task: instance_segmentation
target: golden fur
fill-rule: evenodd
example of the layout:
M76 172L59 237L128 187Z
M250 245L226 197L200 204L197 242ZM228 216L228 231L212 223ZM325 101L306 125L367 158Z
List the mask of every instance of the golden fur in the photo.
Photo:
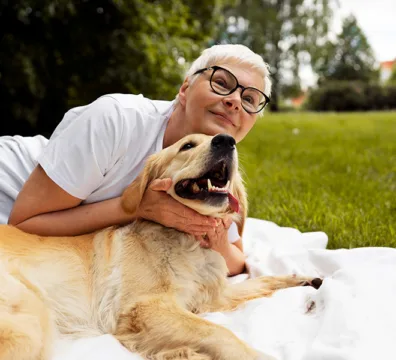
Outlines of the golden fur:
M258 278L235 285L228 285L226 264L221 255L213 250L201 248L194 237L149 221L139 220L122 227L110 227L94 233L75 237L43 237L25 233L11 226L0 225L0 360L50 360L53 338L60 336L80 337L111 333L127 348L151 359L222 359L226 360L265 359L271 358L257 353L228 330L198 317L197 312L230 310L250 299L270 295L277 289L306 284L309 279L290 276ZM212 150L210 137L202 135L191 135L150 158L141 174L123 193L123 208L131 213L135 211L149 182L156 178L172 177L174 185L182 179L200 177ZM231 191L239 200L242 212L234 215L241 233L247 210L246 194L237 169L237 156L234 150L230 171ZM215 206L202 201L180 198L172 187L168 193L179 201L203 214L219 217L231 213L227 200ZM196 147L183 151L179 150L187 142L193 142Z

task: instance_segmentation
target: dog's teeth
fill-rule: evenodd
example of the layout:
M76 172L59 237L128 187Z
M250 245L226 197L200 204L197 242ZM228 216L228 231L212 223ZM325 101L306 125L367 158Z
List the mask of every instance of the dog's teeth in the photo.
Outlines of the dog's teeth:
M212 185L211 181L212 180L208 179L208 191L215 192L227 192L230 185L230 181L228 181L226 185L223 187L219 187Z
M213 187L209 178L207 179L208 185L208 190L211 191Z
M195 182L194 181L192 188L193 192L196 193L200 192L200 189L197 183Z

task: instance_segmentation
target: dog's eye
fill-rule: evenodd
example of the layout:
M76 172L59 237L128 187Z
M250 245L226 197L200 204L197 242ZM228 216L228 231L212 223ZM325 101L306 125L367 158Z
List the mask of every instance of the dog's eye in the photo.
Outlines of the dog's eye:
M196 145L195 144L190 142L191 143L187 143L183 145L180 149L180 151L184 151L194 148Z

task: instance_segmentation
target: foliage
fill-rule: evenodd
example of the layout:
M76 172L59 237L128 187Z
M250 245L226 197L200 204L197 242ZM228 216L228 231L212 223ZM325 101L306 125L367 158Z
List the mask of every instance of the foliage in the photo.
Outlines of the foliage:
M378 81L379 76L379 72L376 68L376 59L365 35L359 26L355 17L351 16L344 19L341 33L337 35L336 41L329 41L323 46L321 51L322 55L317 58L313 65L313 69L319 76L318 84L322 84L328 81L361 81L365 82Z
M396 86L382 87L379 85L354 81L329 81L316 89L311 90L307 105L308 110L321 111L364 111L381 110L396 109Z
M392 68L392 72L388 80L387 81L387 85L395 85L396 87L396 63L395 61Z
M228 8L225 13L227 20L224 28L220 33L219 42L243 43L262 56L270 64L274 87L273 95L270 103L272 111L278 109L278 96L282 94L282 90L288 90L290 84L295 85L299 80L298 73L301 65L310 63L311 59L321 55L317 53L318 45L326 40L329 32L329 25L332 19L333 9L336 5L337 0L319 0L312 2L301 0L243 0L237 6Z
M266 113L262 119L256 123L254 130L238 145L241 165L244 169L249 199L249 216L273 221L281 226L293 227L303 231L324 231L329 235L329 248L372 246L396 246L396 206L395 202L396 180L396 112L336 114L301 113L285 114Z
M0 134L27 134L42 133L48 135L61 119L65 111L72 107L90 102L105 93L118 92L142 93L146 96L159 99L172 99L176 94L184 72L183 62L195 58L213 35L217 24L222 22L222 7L230 2L223 0L187 0L155 1L133 0L84 0L77 2L69 0L21 0L16 2L0 0L1 47L6 51L0 52L0 111L4 120L0 126Z
M300 96L302 92L302 90L300 82L296 79L291 83L286 84L282 84L280 90L284 98L294 98Z

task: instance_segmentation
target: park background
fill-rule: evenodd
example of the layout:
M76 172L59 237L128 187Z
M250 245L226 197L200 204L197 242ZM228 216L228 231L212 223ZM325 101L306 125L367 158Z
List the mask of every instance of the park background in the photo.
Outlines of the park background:
M396 246L396 28L392 19L396 11L396 4L391 0L382 0L375 3L368 0L187 0L152 1L134 0L16 0L0 0L0 135L32 136L39 134L49 137L68 109L91 102L105 93L141 93L148 98L169 100L173 99L182 81L185 70L204 48L219 43L243 43L261 55L270 66L274 85L270 105L248 136L239 146L240 159L249 195L250 215L304 231L324 231L329 235L329 248L369 246Z

